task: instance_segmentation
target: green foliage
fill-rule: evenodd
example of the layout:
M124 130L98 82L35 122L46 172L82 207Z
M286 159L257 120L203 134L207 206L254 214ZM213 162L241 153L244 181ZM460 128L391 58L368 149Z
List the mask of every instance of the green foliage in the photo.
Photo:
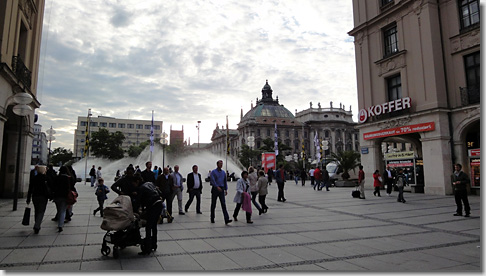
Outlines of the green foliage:
M60 164L64 164L71 160L72 160L73 154L73 153L70 149L66 149L62 147L58 147L51 151L49 162L56 166Z
M106 128L100 128L98 132L93 132L91 138L90 142L90 146L94 156L98 157L105 158L112 160L120 159L124 157L124 153L122 147L121 147L125 137L120 131L114 133L110 133Z
M343 180L346 180L350 178L349 171L351 170L355 171L355 167L356 168L359 166L360 162L360 155L358 152L354 151L350 150L352 151L343 151L336 153L331 153L331 157L333 161L335 161L338 165L339 169L343 171L342 176Z
M150 145L150 140L146 140L148 141L141 142L138 146L134 145L131 145L127 151L129 156L132 157L138 157L143 150L148 146Z
M244 167L247 168L252 164L255 165L257 161L258 162L260 161L261 151L257 150L253 150L247 145L242 145L242 146L239 153L239 160Z

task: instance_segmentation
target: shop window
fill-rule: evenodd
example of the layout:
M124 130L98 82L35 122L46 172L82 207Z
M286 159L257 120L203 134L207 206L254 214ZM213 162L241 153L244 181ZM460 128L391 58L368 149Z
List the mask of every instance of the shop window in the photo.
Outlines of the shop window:
M388 101L396 100L402 98L401 83L401 77L400 75L396 75L386 79L387 85Z
M461 26L462 29L467 29L474 26L479 26L480 21L480 17L479 0L463 0L458 2L460 6L459 9L460 14Z
M397 28L396 24L394 24L384 29L383 28L384 48L384 57L387 57L393 55L393 54L398 52L398 37Z

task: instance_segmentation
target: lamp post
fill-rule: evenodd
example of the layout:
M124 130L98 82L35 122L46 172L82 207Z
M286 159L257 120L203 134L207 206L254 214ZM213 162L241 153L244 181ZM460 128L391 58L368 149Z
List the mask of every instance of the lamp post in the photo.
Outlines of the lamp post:
M91 109L88 109L87 122L87 131L85 139L85 148L83 154L85 157L85 178L84 176L85 182L85 186L87 182L87 175L88 177L87 168L87 163L89 155L89 145L90 119L91 115L92 117Z
M198 150L199 148L200 143L199 138L200 136L199 135L200 131L199 133L200 129L200 125L201 121L197 121L198 125L197 124L198 134Z
M168 142L166 138L169 136L164 132L162 134L162 138L160 140L161 145L162 143L163 151L163 168L165 168L165 148Z
M52 125L46 132L48 135L49 146L48 151L48 158L47 163L49 166L50 162L51 148L51 144L55 139L56 138L52 135L56 133L55 130L52 129Z
M250 148L251 151L249 152L251 153L250 156L250 166L252 166L253 152L253 146L255 146L255 138L254 136L251 136L247 137L247 139L248 143L247 143Z
M13 108L13 112L20 117L19 123L18 140L17 150L16 171L14 189L13 207L13 211L17 210L18 195L20 174L21 169L20 167L22 134L23 122L24 117L28 115L32 112L32 108L28 105L34 100L30 94L24 92L20 92L15 94L13 98L15 105Z

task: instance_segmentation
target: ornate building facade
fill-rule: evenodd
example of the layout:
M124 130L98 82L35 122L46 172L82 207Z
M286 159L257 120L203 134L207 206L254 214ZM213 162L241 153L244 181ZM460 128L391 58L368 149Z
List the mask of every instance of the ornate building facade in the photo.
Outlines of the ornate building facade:
M281 104L278 98L273 99L273 91L267 80L262 90L262 98L257 100L255 105L244 115L242 110L237 130L229 130L230 155L234 160L238 159L240 145L248 145L255 150L261 148L265 139L274 140L276 130L280 142L292 149L278 153L287 156L296 154L301 159L302 143L306 152L306 157L315 160L316 150L314 143L315 135L320 140L327 140L330 148L326 151L327 157L332 152L347 150L359 150L358 131L354 129L355 123L352 119L352 111L345 111L343 105L339 108L321 108L319 103L317 108L312 108L312 102L310 108L294 114ZM212 142L209 148L213 153L224 155L226 146L226 131L221 129L217 126L213 133Z
M41 38L45 0L9 0L0 2L0 153L0 197L12 197L21 196L27 192L32 150L32 142L34 135L34 125L35 121L34 110L40 107L40 103L37 98L37 91Z

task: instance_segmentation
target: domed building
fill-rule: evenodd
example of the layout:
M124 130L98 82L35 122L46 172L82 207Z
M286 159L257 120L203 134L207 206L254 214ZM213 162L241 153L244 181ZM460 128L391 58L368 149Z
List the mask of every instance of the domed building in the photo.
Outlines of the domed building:
M240 145L247 144L250 136L254 137L254 144L253 148L257 149L264 145L262 141L268 138L274 140L275 124L277 125L277 135L281 142L294 149L284 154L300 153L301 148L302 130L303 124L297 120L289 110L279 103L278 98L274 99L272 95L273 91L267 81L262 90L262 96L261 100L257 100L255 106L242 117L237 129L239 133L238 141Z
M244 115L242 109L240 121L236 130L226 130L217 126L213 132L212 141L208 148L212 153L224 156L226 152L226 138L229 133L229 157L238 160L239 152L242 145L248 145L257 150L264 145L263 141L268 138L274 141L276 124L277 128L277 136L280 143L287 145L292 149L278 153L285 156L297 154L301 158L303 140L307 159L315 160L316 150L314 143L315 135L320 140L327 140L329 149L323 152L322 158L328 157L333 152L348 150L359 150L358 130L353 129L358 124L353 121L351 109L347 112L341 104L339 108L332 106L332 101L330 108L322 108L318 102L318 108L313 108L310 102L310 108L299 112L295 111L295 115L279 103L278 97L273 98L273 91L267 80L261 92L262 98L256 100L256 104Z

